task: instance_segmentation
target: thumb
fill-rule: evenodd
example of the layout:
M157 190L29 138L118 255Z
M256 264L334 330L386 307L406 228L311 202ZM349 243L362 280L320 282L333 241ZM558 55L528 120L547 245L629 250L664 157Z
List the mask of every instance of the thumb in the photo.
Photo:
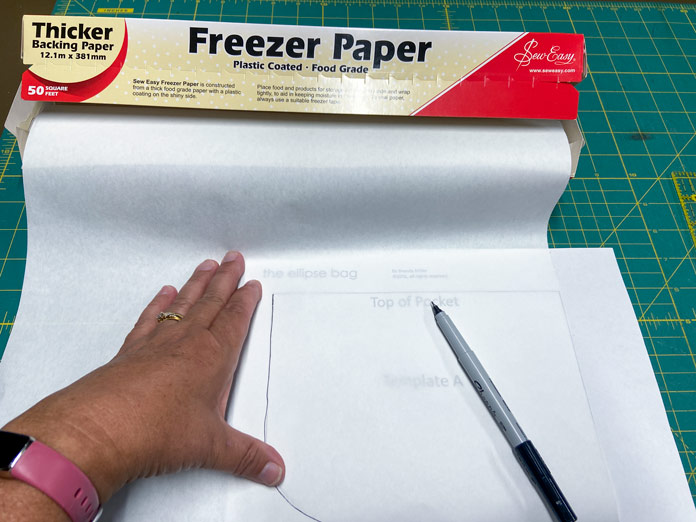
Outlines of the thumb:
M216 458L212 468L224 471L228 471L234 474L268 486L275 486L281 483L285 474L285 464L279 453L271 446L262 441L235 429L226 424L223 428L222 447L216 448Z

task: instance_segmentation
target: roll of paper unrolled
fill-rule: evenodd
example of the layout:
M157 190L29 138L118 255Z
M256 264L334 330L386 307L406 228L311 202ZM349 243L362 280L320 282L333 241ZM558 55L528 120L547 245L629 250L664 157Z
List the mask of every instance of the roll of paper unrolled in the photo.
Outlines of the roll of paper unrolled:
M0 370L0 412L9 417L110 359L147 301L165 283L179 286L203 257L220 257L228 248L244 252L248 274L261 280L265 289L237 375L230 421L236 427L262 438L267 417L269 441L288 445L288 462L312 463L291 440L305 434L287 428L304 410L287 390L296 388L291 378L304 376L292 364L269 364L272 296L280 293L274 343L292 361L313 361L313 372L326 372L326 364L311 355L316 348L290 328L301 322L288 312L307 302L289 296L314 292L326 303L350 304L345 313L360 324L343 323L343 307L333 317L350 332L377 327L362 319L374 311L368 295L414 296L413 309L404 304L382 335L396 342L379 357L368 357L377 342L352 350L354 363L367 377L379 376L362 389L365 404L374 391L392 399L381 411L400 411L403 387L384 389L383 366L402 352L410 373L421 374L420 360L444 375L447 366L430 343L433 316L424 316L415 300L452 292L501 292L553 293L558 287L547 250L546 232L549 215L570 178L571 151L561 122L406 118L372 118L256 113L201 114L197 112L73 106L58 106L39 115L33 123L23 156L29 244L24 288L17 321ZM166 516L175 519L303 520L275 490L261 491L243 482L229 488L229 479L199 472L138 482L108 506L112 519L142 520L153 503L167 507ZM446 489L434 495L422 486L423 477L441 476L454 460L440 454L437 444L415 457L429 473L410 475L398 464L401 490L378 512L384 496L376 489L360 511L335 513L311 502L313 475L321 466L288 474L287 490L300 505L332 520L358 520L369 510L376 520L410 512L412 521L450 498L440 520L456 520L465 507L473 513L505 515L524 508L528 520L538 521L546 512L530 485L523 480L513 488L514 494L492 512L486 499L460 498ZM600 470L591 480L568 485L580 505L613 518L613 500L597 443L570 342L544 344L562 352L565 394L582 410L570 434L576 458ZM510 452L496 454L492 468L477 443L457 454L463 467L477 454L477 468L491 477L490 491L505 491L520 471ZM401 449L433 439L428 429L450 425L449 412L420 396L420 405L434 417L401 441ZM324 502L352 504L354 497L337 478L325 482ZM468 441L485 441L498 430L483 411L481 431ZM512 331L512 339L529 339L535 331L518 316ZM527 311L545 333L546 322L533 311L544 309L543 303ZM421 489L423 505L414 511L410 489ZM567 332L559 303L553 330ZM359 466L346 466L345 481L354 481ZM457 429L446 442L462 450ZM459 394L436 404L458 404ZM400 417L388 426L411 426ZM471 313L486 314L484 307L473 306ZM346 334L342 338L352 347L357 341ZM542 302L534 295L519 302ZM525 426L535 427L535 419L526 418ZM327 346L328 361L337 347ZM322 380L333 387L332 373Z
M296 251L385 247L496 248L545 247L548 218L570 176L569 144L559 122L406 118L362 118L250 113L216 115L166 111L126 112L122 109L71 107L41 114L34 122L23 158L29 228L60 222L70 226L112 231L124 238L153 237L234 245L248 254Z

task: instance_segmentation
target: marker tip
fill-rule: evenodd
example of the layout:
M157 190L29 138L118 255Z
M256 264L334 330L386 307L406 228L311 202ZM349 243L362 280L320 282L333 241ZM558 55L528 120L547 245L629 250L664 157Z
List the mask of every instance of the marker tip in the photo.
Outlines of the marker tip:
M434 316L443 311L432 301L431 302L431 306Z

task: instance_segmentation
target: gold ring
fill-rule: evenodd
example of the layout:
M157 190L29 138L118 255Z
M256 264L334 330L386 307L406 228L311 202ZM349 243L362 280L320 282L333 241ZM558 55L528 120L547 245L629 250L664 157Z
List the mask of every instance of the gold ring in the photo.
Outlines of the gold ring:
M160 323L167 320L181 321L184 317L180 314L171 312L160 312L157 317L157 322Z

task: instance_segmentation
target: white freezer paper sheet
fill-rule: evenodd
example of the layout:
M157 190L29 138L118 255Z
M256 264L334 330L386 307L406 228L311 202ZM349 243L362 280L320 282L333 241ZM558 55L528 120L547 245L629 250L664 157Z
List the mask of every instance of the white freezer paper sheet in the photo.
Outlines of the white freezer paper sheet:
M426 389L393 388L383 376L400 364L401 372L457 372L425 307L398 307L398 299L459 299L460 307L443 300L454 320L476 340L476 350L521 423L544 456L582 520L616 521L616 455L602 429L612 412L587 404L585 366L579 371L570 339L592 328L591 322L565 320L565 286L556 279L553 256L545 249L547 217L566 184L571 162L566 138L558 122L505 122L452 120L324 118L260 114L204 115L179 112L67 107L39 115L30 133L24 158L29 243L23 295L14 329L0 368L0 423L8 420L34 402L108 360L115 353L145 303L165 282L180 286L200 259L220 256L230 247L246 253L247 277L262 280L265 296L258 308L236 380L228 418L234 426L276 445L288 458L287 478L278 491L214 472L196 471L140 481L124 489L107 505L106 520L310 520L287 503L281 492L324 520L460 520L550 520L476 396L466 386L446 388L439 396ZM379 459L347 456L364 448L358 435L339 440L342 450L331 452L337 424L368 412L343 408L352 396L377 396L367 418L381 419L369 448L394 446ZM292 384L309 373L321 377L322 417L309 419L310 407ZM315 351L343 326L341 311L349 311L361 329L344 329L342 341L320 354ZM292 328L297 321L307 321L312 302L322 303L328 321L320 328ZM342 381L341 389L329 386L339 369L378 377L365 381ZM285 364L269 366L272 317L275 343L285 346ZM354 357L334 359L361 330L366 342ZM378 297L399 296L382 332ZM670 438L663 412L653 417L654 441ZM618 280L612 264L602 261L594 268ZM394 413L384 409L411 398L414 406ZM482 478L476 485L461 466L467 462ZM353 501L369 484L371 503ZM313 440L321 453L301 452ZM655 473L656 479L675 472L675 466ZM401 362L394 361L400 344L406 346ZM363 350L385 348L372 358ZM306 335L316 335L315 343L302 343ZM394 332L392 345L386 342L386 330ZM381 497L391 499L387 506L373 500ZM301 420L289 426L294 411ZM409 455L396 459L396 448ZM311 495L313 483L323 493Z

